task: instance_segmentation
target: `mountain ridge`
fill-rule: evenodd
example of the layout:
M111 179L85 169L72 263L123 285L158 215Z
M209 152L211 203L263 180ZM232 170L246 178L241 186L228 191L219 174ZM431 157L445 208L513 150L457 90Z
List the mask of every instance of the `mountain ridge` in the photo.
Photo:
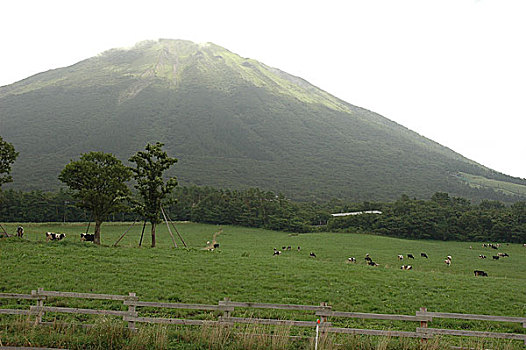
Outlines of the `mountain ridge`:
M181 183L237 188L256 187L276 191L301 200L320 200L334 197L359 200L394 199L403 193L424 198L439 190L477 199L494 196L487 190L471 187L454 174L459 172L526 185L526 181L495 172L376 113L341 100L302 79L252 59L244 58L212 43L198 44L181 40L162 39L141 42L129 49L112 49L67 67L40 73L0 89L0 121L2 136L14 144L21 154L13 169L13 188L30 189L56 189L59 185L56 176L66 163L85 152L96 150L112 152L125 161L148 142L162 141L170 154L180 159L174 170Z

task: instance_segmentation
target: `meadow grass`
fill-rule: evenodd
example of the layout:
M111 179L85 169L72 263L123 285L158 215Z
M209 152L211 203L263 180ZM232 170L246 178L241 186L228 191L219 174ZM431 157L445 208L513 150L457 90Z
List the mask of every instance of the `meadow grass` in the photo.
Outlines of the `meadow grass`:
M516 316L524 317L526 312L526 248L515 244L503 245L499 251L508 253L511 257L495 261L491 258L497 251L472 242L414 241L362 234L320 233L296 234L223 225L221 234L217 237L220 247L213 252L201 250L220 226L177 222L177 227L189 247L185 249L176 237L179 247L175 250L165 225L158 226L157 247L151 249L148 225L142 247L138 247L142 225L136 224L116 248L111 246L128 227L130 223L107 223L103 225L102 246L80 241L79 235L87 226L80 223L24 223L25 234L23 240L15 237L0 239L0 292L28 293L33 289L116 294L137 293L139 300L213 304L226 297L238 301L318 305L325 301L337 311L385 313L413 315L422 306L431 311ZM436 320L429 326L524 333L520 325L470 321ZM335 325L362 328L415 330L416 324L373 320L330 319ZM312 313L246 309L236 310L236 316L316 320ZM164 311L143 308L140 313L161 316L215 319L219 314L176 310ZM410 340L382 340L347 336L334 338L333 342L342 344L356 338L363 343L372 342L370 349L390 343L401 344ZM67 237L59 242L45 242L45 231L66 233ZM84 307L88 300L55 300L56 305ZM257 342L249 337L244 340L230 332L224 341L230 344ZM103 301L92 301L90 307L101 305L105 308L123 309L122 304ZM99 319L91 316L52 315L50 321L67 317L83 321ZM207 349L206 337L191 335L188 344L199 343ZM312 336L312 330L286 330L292 336ZM397 255L412 253L416 260L398 262ZM367 252L380 267L367 266L363 258ZM273 257L273 248L280 249L284 246L291 246L292 250ZM172 336L169 329L166 338L185 338L181 329ZM2 224L10 233L14 233L18 223ZM474 269L486 271L490 277L474 277ZM285 348L308 346L304 343L290 342ZM412 264L413 270L407 271L399 270L402 264ZM449 268L443 261L447 255L452 255L452 264ZM357 257L357 264L347 263L347 257ZM420 258L420 252L426 252L430 259ZM218 339L213 348L220 348L221 335ZM13 307L28 307L21 301ZM0 299L0 305L14 302ZM489 257L484 260L478 258L479 253ZM309 256L311 251L316 253L316 259ZM510 346L501 342L499 346Z

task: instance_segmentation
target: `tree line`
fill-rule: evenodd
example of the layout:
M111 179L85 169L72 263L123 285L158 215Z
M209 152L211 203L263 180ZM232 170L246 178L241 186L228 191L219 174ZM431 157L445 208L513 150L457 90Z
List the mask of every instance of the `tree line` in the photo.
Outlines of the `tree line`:
M327 229L332 231L355 232L366 232L403 238L466 241L481 241L522 243L526 242L526 202L520 201L508 206L498 201L484 200L477 204L472 204L469 200L459 197L452 197L448 194L439 192L434 194L429 200L412 199L405 195L396 201L388 203L378 203L373 207L382 211L380 215L375 214L353 215L329 220ZM365 210L371 209L370 202L351 208Z
M217 224L227 224L294 232L326 231L371 233L403 238L420 239L516 242L526 242L526 202L520 201L508 206L496 200L483 200L477 205L464 198L451 196L447 193L437 192L428 200L412 199L405 195L395 202L376 202L348 203L338 200L322 203L293 202L280 194L255 188L240 190L217 189L210 187L177 187L176 177L164 179L164 172L178 161L162 150L163 143L146 144L145 150L136 152L129 160L134 166L128 167L111 154L96 152L84 153L79 160L68 162L58 177L69 188L54 193L38 191L26 192L10 190L0 193L0 222L84 221L95 222L94 243L100 243L100 229L103 222L110 220L118 221L141 220L151 222L152 246L155 246L155 227L161 220L161 212L165 207L169 217L179 220ZM13 180L9 175L13 163L18 155L13 146L0 138L0 185ZM364 214L333 217L331 213L362 212L372 210L381 211L381 214ZM133 177L135 192L126 185Z
M436 193L428 200L412 198L404 195L394 202L372 202L350 203L338 200L322 203L293 202L280 194L255 188L232 190L193 186L177 186L168 197L169 203L163 207L172 220L217 224L227 224L300 233L318 231L369 233L409 239L428 239L441 240L526 243L526 202L517 202L509 206L497 201L485 200L477 204L460 197L452 197L446 193ZM47 192L37 191L27 192L8 190L0 193L0 222L33 222L52 221L85 222L92 220L90 212L76 205L77 201L69 191ZM142 218L136 213L128 209L115 212L106 218L110 221L131 221ZM383 214L367 214L332 217L331 213L361 212L360 211L378 210Z

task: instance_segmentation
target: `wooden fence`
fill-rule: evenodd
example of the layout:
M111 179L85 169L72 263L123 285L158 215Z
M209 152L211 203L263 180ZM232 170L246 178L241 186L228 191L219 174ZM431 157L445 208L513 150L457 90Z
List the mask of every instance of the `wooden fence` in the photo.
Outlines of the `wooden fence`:
M0 314L35 316L35 324L47 324L43 320L44 313L63 313L97 315L108 315L120 317L127 323L130 330L136 330L136 323L143 323L189 325L240 324L285 325L290 326L315 328L319 318L320 332L398 337L408 337L424 339L431 338L435 335L444 335L521 340L526 344L526 334L448 329L432 328L427 327L434 319L476 320L500 322L519 323L526 329L526 317L517 317L431 312L422 308L413 315L381 314L333 311L331 306L324 303L317 305L298 305L243 302L234 302L226 298L215 305L139 301L134 292L127 295L117 295L48 291L39 288L28 294L0 293L0 299L34 300L36 305L29 305L29 309L0 309ZM332 320L347 318L417 322L420 327L416 327L415 331L364 329L341 327L333 327ZM123 307L127 311L51 306L44 306L45 301L51 302L51 298L68 298L122 301ZM138 308L183 309L187 310L212 311L219 314L213 319L188 319L139 316ZM310 320L269 319L249 317L236 317L232 315L236 309L264 309L298 311L307 311Z

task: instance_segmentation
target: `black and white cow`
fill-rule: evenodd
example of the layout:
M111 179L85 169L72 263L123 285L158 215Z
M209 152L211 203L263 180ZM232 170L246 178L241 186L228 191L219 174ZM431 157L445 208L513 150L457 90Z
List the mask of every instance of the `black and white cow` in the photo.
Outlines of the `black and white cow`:
M63 233L59 234L58 233L46 232L46 241L53 240L61 240L67 236Z
M17 229L17 237L23 237L24 231L24 230L22 226L18 226Z
M401 268L403 270L411 270L412 268L412 266L410 265L402 265Z
M407 258L414 259L414 256L411 254L407 254Z
M81 241L95 242L94 241L94 234L82 233L81 232L80 237Z
M487 277L489 275L485 272L480 270L475 270L474 273L475 276L483 276Z
M421 253L421 257L422 257L427 259L428 257L426 253Z

